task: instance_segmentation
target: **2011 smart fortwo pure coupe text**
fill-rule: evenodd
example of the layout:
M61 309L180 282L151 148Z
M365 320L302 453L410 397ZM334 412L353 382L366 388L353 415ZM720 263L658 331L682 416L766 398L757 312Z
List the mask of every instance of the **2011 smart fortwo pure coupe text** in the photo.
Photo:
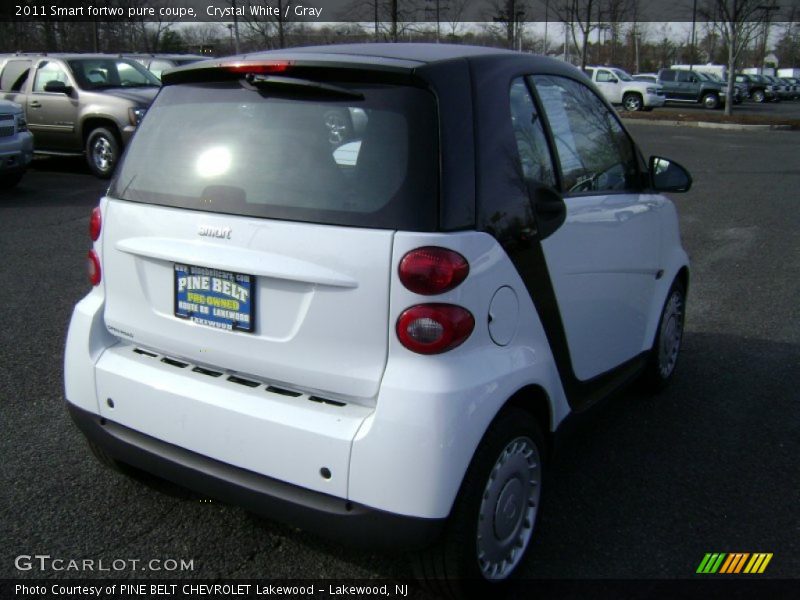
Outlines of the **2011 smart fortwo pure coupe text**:
M558 61L506 51L461 46L371 44L294 49L225 59L169 70L107 193L92 214L89 262L93 288L74 310L67 341L65 371L67 407L99 459L110 465L128 464L279 520L355 542L415 547L422 576L476 580L488 585L507 579L521 563L535 527L551 435L569 412L581 410L638 374L657 387L671 379L680 349L689 264L680 242L676 209L660 191L687 191L692 179L678 164L654 156L647 164L614 112L579 71Z

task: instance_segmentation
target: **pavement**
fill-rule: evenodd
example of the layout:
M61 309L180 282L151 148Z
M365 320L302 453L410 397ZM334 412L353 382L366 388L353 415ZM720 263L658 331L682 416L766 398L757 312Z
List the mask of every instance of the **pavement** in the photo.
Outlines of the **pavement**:
M734 106L731 116L725 115L722 109L708 110L699 105L671 103L663 107L657 108L650 112L631 113L623 110L618 111L621 117L629 122L667 126L690 126L706 128L745 131L784 130L800 130L800 100L788 100L783 102L756 103L748 101Z

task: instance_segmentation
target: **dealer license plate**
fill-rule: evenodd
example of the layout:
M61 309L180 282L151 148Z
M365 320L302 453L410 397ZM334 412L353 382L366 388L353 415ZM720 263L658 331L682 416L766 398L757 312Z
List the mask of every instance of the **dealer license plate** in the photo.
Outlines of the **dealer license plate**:
M255 323L254 276L208 268L181 264L175 264L174 311L176 317L184 318L203 325L220 329L253 332Z

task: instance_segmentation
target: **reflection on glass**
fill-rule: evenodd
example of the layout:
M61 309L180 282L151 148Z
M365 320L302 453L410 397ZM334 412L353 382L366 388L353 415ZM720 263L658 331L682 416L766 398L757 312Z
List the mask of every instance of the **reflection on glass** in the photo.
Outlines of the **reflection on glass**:
M226 173L230 168L232 161L231 153L227 147L212 147L200 154L197 159L195 169L198 176L205 178L217 177Z

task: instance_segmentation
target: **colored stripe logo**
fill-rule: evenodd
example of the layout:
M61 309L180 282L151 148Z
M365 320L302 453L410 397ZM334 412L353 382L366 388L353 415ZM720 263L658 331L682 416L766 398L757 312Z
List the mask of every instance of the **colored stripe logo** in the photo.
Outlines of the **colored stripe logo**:
M701 574L760 574L765 572L767 566L773 557L773 553L706 553L703 559L697 568L696 573Z

